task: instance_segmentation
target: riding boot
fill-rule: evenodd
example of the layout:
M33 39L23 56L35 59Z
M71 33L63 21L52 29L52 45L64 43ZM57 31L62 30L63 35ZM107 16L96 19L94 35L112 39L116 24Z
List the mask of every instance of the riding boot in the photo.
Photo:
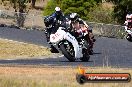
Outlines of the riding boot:
M51 49L49 50L53 53L59 53L59 52L52 44L50 47Z

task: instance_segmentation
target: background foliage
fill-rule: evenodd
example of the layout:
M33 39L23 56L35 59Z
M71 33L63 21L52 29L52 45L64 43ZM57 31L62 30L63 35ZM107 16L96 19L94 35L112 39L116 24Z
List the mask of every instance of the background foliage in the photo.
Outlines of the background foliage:
M120 23L123 23L125 19L125 17L129 10L132 14L132 0L108 0L111 1L115 4L114 9L114 17L118 19L116 20Z
M52 13L53 13L54 9L56 6L60 6L62 10L64 13L64 14L68 14L74 12L78 13L81 17L85 18L92 7L96 6L98 0L97 1L95 0L49 0L49 1L45 9L44 10L44 15L48 15Z
M102 7L103 2L101 1L103 0L49 0L48 4L47 5L44 9L43 15L48 15L54 12L54 8L57 6L60 6L65 15L66 15L72 12L75 12L79 14L81 18L82 18L86 20L97 22L110 23L117 23L115 24L123 23L125 21L125 17L127 13L128 10L131 10L132 12L132 0L106 0L104 1L111 3L112 1L113 7L109 8L106 9L106 7Z
M123 24L124 20L125 22L125 17L129 10L130 11L132 12L132 0L47 0L48 2L46 6L44 6L43 16L44 15L49 15L53 13L54 12L54 8L57 6L61 7L62 10L66 15L72 12L75 12L79 14L81 18L85 19L86 20L97 22L110 23ZM14 9L20 12L26 12L25 9L26 9L26 5L24 5L28 2L30 2L33 4L31 4L34 9L35 7L35 2L39 0L1 0L2 2L6 1L10 1ZM112 9L105 7L104 7L101 5L105 2L101 2L104 1L108 3L112 3L113 5L114 6L110 8Z

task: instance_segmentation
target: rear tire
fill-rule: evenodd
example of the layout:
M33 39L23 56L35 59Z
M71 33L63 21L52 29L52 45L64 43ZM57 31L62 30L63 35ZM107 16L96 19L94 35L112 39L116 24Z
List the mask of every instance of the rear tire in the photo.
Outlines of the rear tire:
M71 62L74 62L75 61L75 57L69 53L66 49L64 44L62 44L64 43L60 44L60 48L65 57Z

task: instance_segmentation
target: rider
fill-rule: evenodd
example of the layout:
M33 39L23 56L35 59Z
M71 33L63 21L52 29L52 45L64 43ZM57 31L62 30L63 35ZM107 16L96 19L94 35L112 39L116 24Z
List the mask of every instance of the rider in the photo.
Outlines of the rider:
M62 23L59 21L64 21L64 15L61 10L60 7L55 7L55 12L49 16L48 16L44 19L45 27L46 25L47 37L47 42L49 42L50 35L51 33L55 33L57 30L59 26L60 25L57 25Z
M64 15L61 10L60 7L55 7L55 12L49 16L46 16L44 19L44 23L46 27L46 34L47 42L52 45L50 45L51 51L51 52L56 53L58 53L58 51L50 42L50 34L55 33L59 27L59 26L63 24L62 20L63 22L65 18Z
M83 34L84 32L88 32L87 40L90 44L90 54L93 54L93 49L92 51L93 45L95 41L92 31L91 27L90 29L89 27L85 21L84 21L80 18L79 17L77 13L71 13L70 16L70 24L71 28L76 30L79 34ZM80 26L82 26L83 25L82 29L83 27L83 29L84 30L80 31Z
M132 14L129 12L126 16L126 20L124 24L127 26L127 30L128 28L132 28Z

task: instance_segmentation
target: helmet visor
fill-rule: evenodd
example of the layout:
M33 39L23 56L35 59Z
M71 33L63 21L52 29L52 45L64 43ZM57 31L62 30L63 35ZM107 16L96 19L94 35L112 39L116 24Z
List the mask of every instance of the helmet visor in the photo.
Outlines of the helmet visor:
M57 16L58 15L61 15L61 11L56 11Z

